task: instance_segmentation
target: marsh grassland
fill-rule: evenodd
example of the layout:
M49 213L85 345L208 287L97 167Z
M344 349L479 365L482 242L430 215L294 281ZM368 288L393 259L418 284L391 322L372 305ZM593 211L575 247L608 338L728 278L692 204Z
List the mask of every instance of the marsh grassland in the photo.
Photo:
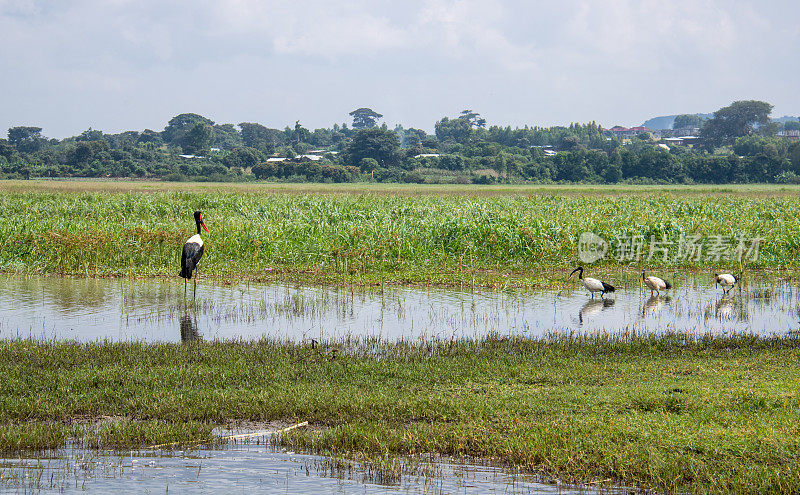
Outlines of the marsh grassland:
M674 490L796 493L800 488L800 395L800 345L794 340L736 337L694 338L673 334L662 336L585 337L562 335L539 339L492 337L483 340L380 343L372 340L329 343L320 348L274 341L153 345L97 343L81 344L17 341L0 343L0 380L3 390L0 411L0 449L5 452L60 447L72 438L87 446L127 448L172 442L212 441L212 426L233 421L311 421L312 430L297 430L281 439L286 444L339 455L362 454L375 458L393 454L432 452L487 457L563 480L608 479L628 485ZM96 420L107 416L120 419L84 426L74 420Z
M191 211L201 209L212 233L204 235L207 247L200 276L219 281L284 279L318 283L516 286L557 286L563 283L564 271L577 263L577 240L582 232L592 232L613 243L615 239L668 239L674 243L693 235L706 240L721 236L729 241L760 238L758 257L740 265L733 260L669 256L646 261L647 246L640 262L615 258L612 252L591 269L611 275L643 265L711 271L715 268L734 271L796 269L800 263L800 205L797 188L772 186L726 187L559 187L512 186L488 188L345 185L231 185L45 181L5 183L0 190L0 271L92 276L176 276L182 242L192 233Z
M699 492L800 492L800 343L791 333L784 337L682 334L680 328L657 335L620 334L587 336L556 328L548 338L522 338L494 335L480 339L392 341L346 338L311 347L309 343L271 340L164 344L7 340L0 343L0 451L9 454L73 446L122 449L174 442L215 442L213 427L237 422L310 421L312 428L282 436L282 443L323 453L381 458L397 454L436 453L494 458L550 478L581 482L596 479L636 487ZM758 259L737 267L728 260L666 260L647 265L698 271L721 269L752 271L767 277L800 267L800 189L793 187L492 187L488 188L345 185L244 185L42 181L0 183L0 271L59 275L177 278L181 245L192 232L192 210L202 209L210 232L200 274L205 283L275 280L356 285L395 284L508 287L559 287L577 259L576 238L587 230L608 239L630 236L724 235L763 239ZM611 278L638 274L640 264L606 259L591 268Z

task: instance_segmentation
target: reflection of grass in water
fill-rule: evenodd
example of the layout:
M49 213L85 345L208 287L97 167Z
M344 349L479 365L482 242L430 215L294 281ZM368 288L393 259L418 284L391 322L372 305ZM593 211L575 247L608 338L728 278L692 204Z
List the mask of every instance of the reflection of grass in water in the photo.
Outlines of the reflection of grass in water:
M227 472L219 472L224 463L214 463L214 457L230 448L233 452L253 442L244 442L240 445L219 446L207 445L189 453L182 446L178 452L160 450L148 451L101 452L75 447L51 451L36 455L0 460L0 485L20 491L63 491L70 488L110 490L116 480L135 481L144 468L150 468L159 471L167 486L174 475L188 469L196 470L196 478L190 481L198 487L203 487L208 472L217 482L229 475L237 484L262 483L271 477L269 472L261 473L257 479ZM542 481L537 477L513 472L480 459L465 458L455 459L432 455L401 456L388 454L375 455L357 455L352 458L304 455L298 460L288 455L280 462L290 467L289 476L331 478L365 484L408 489L421 488L423 493L446 493L463 486L483 487L489 490L502 489L506 493L529 493L530 485ZM174 457L193 461L191 468L168 466L169 460ZM267 442L262 449L280 451L273 443ZM283 473L271 475L283 477Z

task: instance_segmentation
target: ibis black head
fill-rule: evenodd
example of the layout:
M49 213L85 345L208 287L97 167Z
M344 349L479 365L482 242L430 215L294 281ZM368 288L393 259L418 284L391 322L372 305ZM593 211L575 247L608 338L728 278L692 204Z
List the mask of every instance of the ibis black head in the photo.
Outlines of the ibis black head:
M577 272L579 272L579 278L583 277L582 276L583 271L583 267L581 266L579 266L570 273L569 276Z
M643 280L644 278L645 280L645 270L643 269L641 275Z

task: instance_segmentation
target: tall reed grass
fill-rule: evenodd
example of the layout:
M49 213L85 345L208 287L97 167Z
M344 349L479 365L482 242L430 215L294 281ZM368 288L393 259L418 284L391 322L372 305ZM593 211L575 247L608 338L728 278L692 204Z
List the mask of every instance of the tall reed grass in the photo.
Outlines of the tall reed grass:
M150 193L0 192L0 270L97 276L177 276L181 244L193 233L192 210L201 209L212 232L204 235L207 248L199 275L220 278L303 278L372 283L379 281L433 283L497 280L502 274L546 280L577 263L577 236L590 231L615 244L615 240L639 236L646 241L640 262L616 259L614 251L597 263L601 269L643 264L688 268L739 267L732 259L678 258L647 260L649 239L666 237L676 243L681 236L761 239L758 259L747 261L746 268L797 269L800 265L800 203L792 196L695 195L623 194L612 196L584 196L572 194L548 194L480 197L429 195L421 196L239 193L229 191L196 193L181 191Z

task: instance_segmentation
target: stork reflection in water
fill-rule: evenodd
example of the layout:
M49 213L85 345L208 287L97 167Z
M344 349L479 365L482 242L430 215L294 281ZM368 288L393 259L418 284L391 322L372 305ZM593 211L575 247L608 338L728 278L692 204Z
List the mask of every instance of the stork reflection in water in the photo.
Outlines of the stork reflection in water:
M190 316L189 311L185 306L183 313L180 318L180 333L182 342L202 341L198 326L196 313L193 310Z

